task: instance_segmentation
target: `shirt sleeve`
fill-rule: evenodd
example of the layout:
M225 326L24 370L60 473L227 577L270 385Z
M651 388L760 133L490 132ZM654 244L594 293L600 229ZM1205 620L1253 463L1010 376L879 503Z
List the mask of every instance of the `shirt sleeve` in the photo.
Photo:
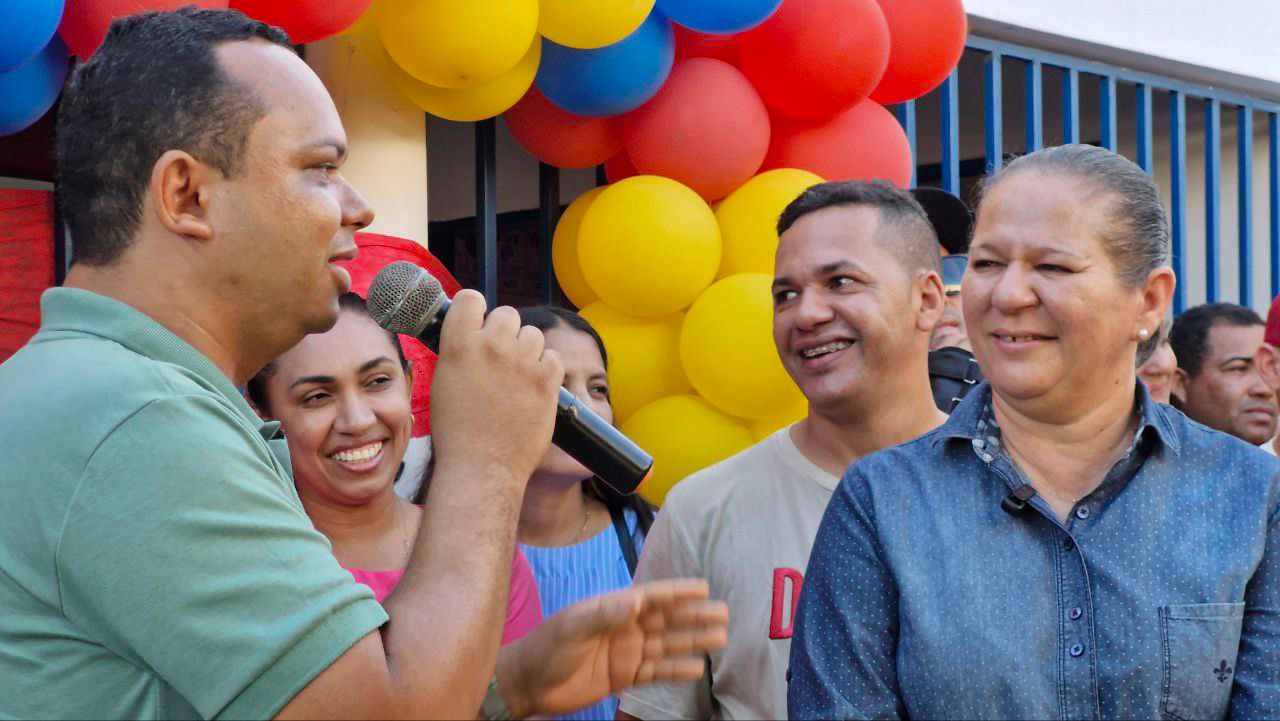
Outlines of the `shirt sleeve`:
M85 468L61 532L56 561L62 609L69 620L94 633L107 649L156 674L194 706L202 717L269 718L351 646L388 619L369 591L339 566L326 539L311 526L284 472L237 411L218 399L193 394L154 401L133 414L103 441Z
M693 684L658 684L631 689L620 696L620 710L637 718L646 719L706 719L711 717L713 703L709 671ZM645 540L635 577L636 583L674 578L703 576L699 562L677 527L677 514L669 496L668 505L658 514Z
M531 567L518 546L514 551L507 617L502 642L503 646L519 639L534 629L543 619L538 589Z
M789 669L788 712L791 719L875 719L904 718L906 713L899 700L895 658L898 634L897 589L884 563L868 498L860 502L855 492L864 481L856 464L841 482L821 522L809 562L794 628Z
M1258 568L1246 588L1244 617L1231 699L1229 719L1269 719L1280 718L1280 509L1275 509L1270 516L1263 556ZM1273 488L1280 482L1273 478Z

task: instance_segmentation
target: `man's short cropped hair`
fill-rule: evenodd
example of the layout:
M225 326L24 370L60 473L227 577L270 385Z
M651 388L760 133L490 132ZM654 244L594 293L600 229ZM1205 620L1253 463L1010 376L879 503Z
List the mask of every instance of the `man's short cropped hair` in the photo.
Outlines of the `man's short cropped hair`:
M848 206L866 206L876 208L879 214L878 239L884 248L893 254L910 274L923 269L940 273L940 255L938 238L927 214L913 195L885 180L829 182L811 186L786 207L778 220L777 229L779 237L805 216L831 207Z
M1193 307L1185 311L1174 320L1170 334L1170 344L1178 360L1178 365L1192 378L1198 377L1209 354L1209 333L1215 326L1246 327L1265 324L1262 318L1251 309L1231 303L1210 303Z
M292 49L286 33L234 10L207 10L188 6L172 12L145 12L114 21L101 47L72 74L61 100L55 130L55 177L62 216L71 235L75 262L100 266L116 261L132 241L140 224L142 204L154 164L166 151L182 150L231 178L242 170L242 158L251 126L268 112L265 103L252 90L233 80L220 68L214 51L222 43L258 38Z

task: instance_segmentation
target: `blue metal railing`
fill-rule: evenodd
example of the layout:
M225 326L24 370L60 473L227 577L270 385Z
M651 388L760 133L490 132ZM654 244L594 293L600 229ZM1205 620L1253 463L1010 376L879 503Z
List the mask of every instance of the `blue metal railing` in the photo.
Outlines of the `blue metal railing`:
M1238 285L1235 293L1241 305L1253 304L1253 112L1265 113L1267 122L1270 244L1270 295L1280 294L1280 104L1240 94L1004 42L971 36L966 44L968 52L983 55L984 144L986 172L999 167L1004 154L1003 60L1020 61L1023 67L1023 122L1026 153L1044 147L1044 68L1055 68L1061 72L1061 117L1063 142L1090 141L1093 129L1082 133L1080 112L1082 80L1098 83L1099 114L1098 143L1118 152L1120 93L1133 92L1136 119L1136 163L1152 176L1155 168L1153 92L1167 93L1173 267L1180 280L1174 300L1174 313L1180 313L1188 305L1188 236L1187 103L1204 105L1204 289L1208 302L1222 300L1222 228L1221 127L1223 110L1235 115L1237 137L1236 162ZM940 102L941 186L957 194L961 184L959 74L954 71L937 91ZM917 101L892 107L905 130L914 154L918 140L916 120Z

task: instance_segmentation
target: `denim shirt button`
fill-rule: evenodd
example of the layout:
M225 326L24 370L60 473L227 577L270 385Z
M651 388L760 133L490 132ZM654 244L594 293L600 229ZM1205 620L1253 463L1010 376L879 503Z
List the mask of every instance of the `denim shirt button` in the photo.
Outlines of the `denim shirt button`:
M1078 620L1082 615L1082 609L1079 607L1073 607L1069 612L1069 616L1070 620Z
M1065 551L1070 551L1074 550L1075 546L1073 539L1068 537L1064 540L1062 545Z
M1081 506L1076 509L1075 514L1079 519L1084 520L1090 516L1090 512L1087 506Z
M1074 657L1079 657L1083 655L1084 649L1082 645L1077 643L1072 645L1069 649L1070 655Z

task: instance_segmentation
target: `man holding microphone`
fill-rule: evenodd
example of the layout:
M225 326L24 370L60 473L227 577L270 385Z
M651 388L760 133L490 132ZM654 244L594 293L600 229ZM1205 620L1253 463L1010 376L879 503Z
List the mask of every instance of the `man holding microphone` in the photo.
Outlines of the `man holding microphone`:
M0 368L0 448L5 499L0 518L0 717L472 717L556 713L641 682L696 679L702 653L723 643L725 611L696 580L636 588L568 610L498 656L515 528L525 480L548 447L563 366L509 307L486 313L479 294L459 292L447 321L433 395L434 440L440 459L423 525L402 583L383 608L339 566L297 500L277 425L259 421L236 387L303 336L332 326L350 277L333 263L355 256L354 233L373 220L370 206L341 176L346 137L331 98L280 31L231 11L186 9L117 20L100 50L77 69L62 99L56 134L57 183L76 258L65 284L42 297L42 328L29 344Z

